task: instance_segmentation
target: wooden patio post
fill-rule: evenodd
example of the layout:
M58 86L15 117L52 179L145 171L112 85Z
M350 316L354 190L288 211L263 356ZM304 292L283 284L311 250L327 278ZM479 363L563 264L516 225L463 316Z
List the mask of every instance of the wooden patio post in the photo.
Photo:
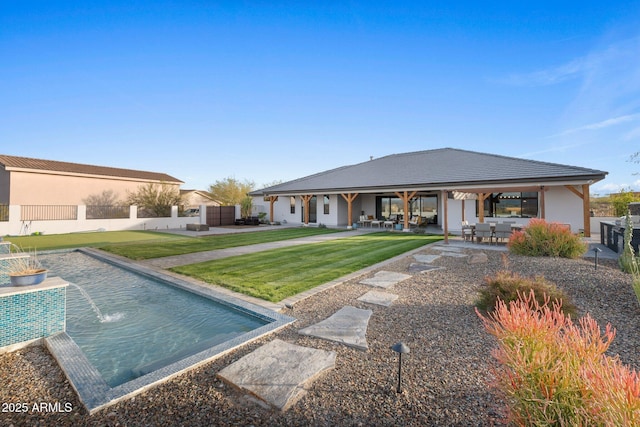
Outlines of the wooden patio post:
M341 195L348 205L348 222L347 227L348 229L352 229L352 204L353 200L355 200L358 195L358 193L348 193L346 194L341 194Z
M309 202L313 195L301 195L301 198L304 204L304 223L305 225L309 225Z
M589 184L582 184L582 193L571 185L565 185L565 189L566 188L576 195L582 199L583 203L583 228L585 237L591 237L590 218L590 206Z
M484 223L484 207L485 193L478 193L478 215L479 221L480 223Z
M403 220L403 231L409 231L409 200L416 195L417 191L413 191L410 195L406 189L403 193L395 192L398 197L403 200L404 217Z
M443 221L444 243L447 244L449 243L448 238L448 192L447 190L443 190L442 195L443 193L443 214L444 216Z
M275 222L274 215L274 203L278 200L278 196L269 196L270 208L270 221L271 223Z
M583 219L584 225L583 223L584 235L586 237L591 237L590 218L590 201L589 184L582 184L583 204Z
M545 199L545 188L544 186L540 186L539 195L540 193L540 218L544 219L546 218Z

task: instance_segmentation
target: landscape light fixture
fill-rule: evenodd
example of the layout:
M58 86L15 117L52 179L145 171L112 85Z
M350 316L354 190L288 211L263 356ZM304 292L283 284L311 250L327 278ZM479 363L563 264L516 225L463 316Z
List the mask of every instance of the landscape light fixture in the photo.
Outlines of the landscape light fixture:
M602 252L602 250L600 248L596 247L594 247L593 250L595 257L595 263L594 267L596 271L597 270L598 264L598 253Z
M402 361L402 353L410 353L410 350L408 346L402 342L398 342L391 347L391 349L399 354L398 380L397 389L397 393L401 393L401 381Z

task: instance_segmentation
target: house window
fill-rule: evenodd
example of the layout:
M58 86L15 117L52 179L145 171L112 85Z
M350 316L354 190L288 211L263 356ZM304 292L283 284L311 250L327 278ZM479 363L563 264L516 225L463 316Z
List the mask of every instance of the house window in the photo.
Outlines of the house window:
M329 202L330 200L328 195L325 195L323 200L324 202L324 214L327 215L330 213L330 206Z
M291 196L290 199L290 212L291 214L295 214L295 209L296 201L294 196Z
M409 201L409 217L421 217L430 222L437 223L437 195L423 195L415 197ZM398 197L377 196L376 201L376 216L378 219L385 218L383 219L393 218L400 220L404 218L404 202Z
M505 192L503 193L493 193L484 200L484 216L502 218L506 217L529 218L538 216L538 192ZM478 207L478 203L476 200L476 211L479 212Z

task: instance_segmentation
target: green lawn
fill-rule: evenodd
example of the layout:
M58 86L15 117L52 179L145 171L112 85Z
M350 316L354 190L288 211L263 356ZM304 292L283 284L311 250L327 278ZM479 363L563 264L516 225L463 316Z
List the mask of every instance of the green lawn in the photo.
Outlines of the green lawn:
M65 234L26 236L10 236L4 237L4 241L9 241L24 249L25 251L32 250L42 251L46 250L71 248L78 247L100 247L111 244L117 244L133 242L155 242L147 244L154 245L159 243L165 243L175 239L182 239L183 237L166 233L155 232L151 231L115 231L109 232L71 233Z
M102 246L100 249L135 260L140 260L198 252L257 244L298 238L316 235L340 232L345 230L322 228L300 227L298 228L285 228L277 230L235 233L223 234L196 238L192 237L177 238L167 243L157 244L157 242L145 243L118 244Z
M213 284L219 285L235 291L273 302L277 302L322 284L416 248L442 239L442 236L421 235L410 233L388 233L384 232L364 235L324 242L278 249L173 268L170 270Z

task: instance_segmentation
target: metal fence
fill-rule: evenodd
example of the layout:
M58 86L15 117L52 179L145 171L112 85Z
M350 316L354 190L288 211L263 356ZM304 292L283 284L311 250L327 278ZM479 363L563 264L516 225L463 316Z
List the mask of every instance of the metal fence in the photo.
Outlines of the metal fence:
M78 216L78 209L77 205L21 205L21 213L20 217L21 221L48 220L77 220Z
M130 206L109 206L87 205L86 208L86 219L111 219L130 218Z
M164 207L159 207L155 210L145 209L141 207L138 208L137 215L138 218L157 218L161 217L163 218L167 218L171 217L171 206L162 206Z
M9 206L7 205L0 205L0 221L5 222L9 221Z
M207 225L212 226L217 226L234 225L235 219L235 206L207 206L206 217L206 221Z

